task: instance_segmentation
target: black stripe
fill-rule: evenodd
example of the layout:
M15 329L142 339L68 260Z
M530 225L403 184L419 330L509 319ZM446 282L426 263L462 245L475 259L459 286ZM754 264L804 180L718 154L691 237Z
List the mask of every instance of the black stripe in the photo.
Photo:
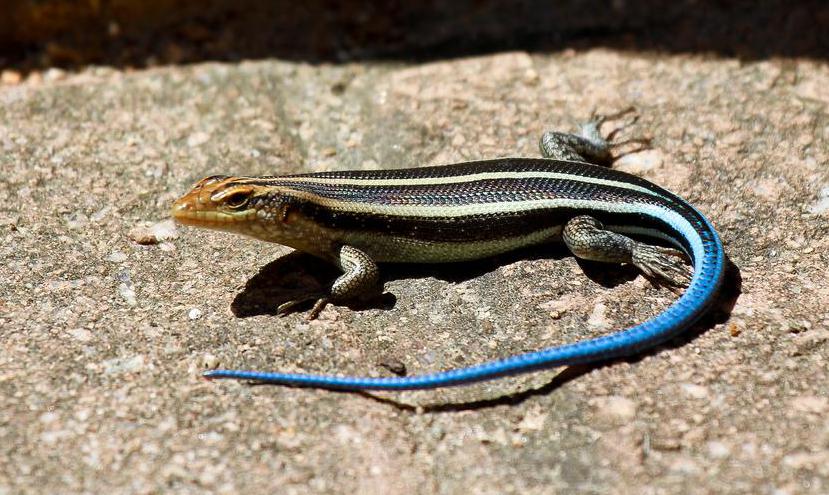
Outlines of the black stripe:
M323 172L282 176L271 176L246 178L245 182L257 185L273 185L283 178L312 178L376 180L439 178L469 175L480 173L523 172L544 172L570 174L620 182L635 185L661 195L667 191L639 177L605 167L587 163L563 161L540 158L501 158L497 159L460 163L448 165L390 170L339 171Z
M587 199L612 202L626 202L633 201L665 203L660 197L622 187L584 182L566 179L532 178L503 179L487 179L456 183L395 186L377 185L346 185L306 182L291 183L287 182L271 184L276 194L298 197L292 191L311 195L330 200L389 206L452 206L551 199Z
M368 235L403 237L428 242L456 242L460 243L498 240L521 236L551 227L564 225L568 220L580 215L590 215L608 225L631 225L658 230L675 239L689 251L691 246L684 237L670 225L659 219L643 213L614 213L588 208L564 208L534 209L516 212L446 217L396 216L335 211L312 203L295 203L293 207L312 220L333 229L362 233Z
M332 210L320 204L291 195L292 190L334 200L367 204L411 206L455 206L486 203L549 199L570 199L632 204L645 203L676 212L688 220L699 233L707 230L698 213L684 201L668 191L636 176L604 167L583 163L531 158L505 158L443 166L393 170L327 172L276 177L241 178L244 183L275 187L273 202L286 202L305 216L327 227L378 235L391 235L433 242L468 242L504 239L559 225L580 214L588 214L607 224L634 225L658 230L674 238L689 251L689 241L667 223L643 213L610 213L588 208L556 208L449 218L359 213ZM542 172L568 174L635 185L659 196L625 188L566 179L532 178L510 179L487 179L455 183L394 186L350 185L281 181L285 177L374 180L415 179L460 176L489 172Z
M430 242L471 242L503 239L524 235L540 230L559 225L571 217L572 212L562 208L529 210L522 212L448 217L391 216L334 211L308 203L297 205L303 215L334 229L341 229L349 232L356 231L371 235L382 235L408 238Z

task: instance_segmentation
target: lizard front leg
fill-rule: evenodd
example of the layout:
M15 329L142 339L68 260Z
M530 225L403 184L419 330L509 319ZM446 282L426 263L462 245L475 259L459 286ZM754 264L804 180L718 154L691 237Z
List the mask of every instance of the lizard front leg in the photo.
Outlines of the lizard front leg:
M319 293L311 293L304 297L282 303L277 309L278 314L285 315L298 305L313 300L317 300L310 312L306 315L306 319L311 320L316 319L320 313L329 302L337 302L363 298L368 294L376 293L379 282L379 269L375 262L366 254L355 247L344 245L338 249L335 261L338 267L343 270L343 274L335 280L327 292Z

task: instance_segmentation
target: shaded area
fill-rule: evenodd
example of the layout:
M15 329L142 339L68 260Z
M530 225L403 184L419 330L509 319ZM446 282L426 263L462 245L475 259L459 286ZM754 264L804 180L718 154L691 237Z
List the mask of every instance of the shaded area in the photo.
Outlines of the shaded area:
M313 298L294 307L289 313L297 312L304 313L310 310L319 294L324 294L342 272L336 267L311 255L296 250L263 266L258 273L249 279L244 288L234 299L231 305L231 310L236 317L242 318L263 315L279 315L277 309L281 304L295 300L302 300L313 294ZM354 310L379 307L391 308L396 301L393 295L387 293L379 295L367 295L367 300L358 300L341 303Z
M595 369L611 365L619 361L634 363L647 356L655 354L666 348L672 349L686 345L717 325L727 322L742 291L742 278L738 267L726 257L726 270L724 275L723 286L712 310L705 314L699 322L680 336L660 346L626 358L619 358L583 365L567 366L547 383L542 386L518 391L497 397L457 403L437 403L414 405L399 401L393 396L386 396L371 392L361 391L356 393L365 397L401 410L434 413L450 413L464 411L485 409L500 406L515 406L533 397L549 394L571 381L579 378ZM343 393L354 393L345 391L337 391Z
M513 406L518 405L533 397L547 395L569 382L578 378L601 366L607 365L607 362L594 365L577 365L565 367L552 380L540 387L522 390L499 397L478 399L473 401L456 403L435 403L423 405L413 405L395 400L394 396L383 396L376 393L361 391L352 392L346 391L334 391L338 393L355 393L380 403L388 405L404 411L426 413L451 413L465 411L486 409L501 406Z
M309 294L317 294L326 291L341 273L338 268L313 256L298 251L294 251L263 266L258 273L249 279L244 288L234 299L230 307L236 317L249 317L261 315L276 315L278 305L294 299L301 299ZM570 255L562 245L552 244L518 250L495 257L467 262L440 264L382 264L381 269L381 284L393 280L431 277L448 282L457 283L473 279L507 264L522 259L560 258ZM605 264L589 263L591 270L584 272L588 277L606 287L612 287L636 277L637 271L631 267ZM384 293L380 295L368 296L366 300L337 302L354 310L373 308L392 308L397 300L393 294ZM312 300L296 307L297 312L307 311L313 304Z
M727 322L742 291L742 279L739 268L727 257L722 287L713 307L691 328L678 337L659 346L625 358L616 358L589 364L564 367L555 377L543 386L509 393L504 396L457 403L439 403L414 405L399 401L392 397L367 391L330 390L336 393L354 393L401 410L440 413L485 409L500 406L514 406L536 396L545 395L597 368L610 365L618 361L637 362L666 348L676 348L686 345L719 324ZM254 316L260 314L274 314L277 305L300 294L315 292L330 285L339 273L335 268L312 256L295 251L268 264L249 281L244 291L237 296L232 305L235 316ZM400 264L384 265L386 275L383 281L401 278L416 278L434 276L443 280L459 282L477 277L511 261L528 258L537 259L552 251L557 260L567 254L561 246L547 245L518 251L501 256L477 261L439 265ZM620 266L602 263L580 262L588 278L608 288L632 280L639 272L630 265ZM394 296L386 294L374 303L390 308L394 303ZM253 382L252 386L290 386L288 385ZM358 302L352 309L364 308ZM388 364L378 363L378 365L388 368ZM390 370L395 374L404 375L406 371L400 373ZM405 371L405 364L395 363L401 365Z
M818 0L788 2L781 0L746 1L686 0L671 2L652 0L613 2L590 0L551 1L531 0L478 0L406 2L401 0L382 2L320 0L259 2L251 0L98 0L7 0L0 21L0 66L13 66L24 70L42 67L96 64L131 66L222 60L230 61L273 57L314 62L378 59L395 60L434 59L508 50L544 51L602 46L634 50L708 53L754 60L773 56L826 58L829 53L829 4Z
M238 293L231 304L231 309L234 315L241 318L263 315L278 315L277 308L280 304L296 299L302 299L310 294L324 293L342 272L336 267L311 255L296 250L263 266L258 273L249 279L242 291ZM384 263L381 267L381 284L394 280L432 277L446 282L459 283L473 279L495 270L501 266L521 260L550 259L559 259L572 255L561 243L554 243L521 249L486 259L463 262L440 264ZM622 265L575 259L587 278L603 287L612 288L634 279L642 273L632 264ZM380 295L368 295L367 300L336 302L355 310L374 308L392 308L396 302L396 297L388 292ZM313 304L312 300L295 307L295 312L307 311ZM653 284L660 284L659 280L649 279Z

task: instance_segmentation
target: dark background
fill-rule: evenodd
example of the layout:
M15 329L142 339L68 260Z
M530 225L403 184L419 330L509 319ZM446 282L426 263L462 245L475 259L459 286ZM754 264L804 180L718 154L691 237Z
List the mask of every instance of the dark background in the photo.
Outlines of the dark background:
M74 67L89 64L136 66L216 60L234 60L272 57L313 62L339 62L353 60L425 60L507 50L541 51L602 46L626 49L711 54L748 60L772 57L805 57L825 59L829 53L829 2L819 0L792 2L777 0L742 1L688 0L593 1L589 0L552 1L530 0L387 1L309 0L295 1L205 0L0 0L0 65L25 71L50 66Z

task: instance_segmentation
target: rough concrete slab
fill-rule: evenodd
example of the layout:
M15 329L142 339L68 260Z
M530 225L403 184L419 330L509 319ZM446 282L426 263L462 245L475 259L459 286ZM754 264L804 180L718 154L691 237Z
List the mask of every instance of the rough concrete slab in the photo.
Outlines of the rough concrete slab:
M826 266L829 243L829 67L805 60L756 62L592 50L536 55L517 52L417 65L317 65L268 61L124 71L89 67L77 73L53 71L0 85L0 493L558 493L826 493L829 489L829 304ZM718 312L686 338L634 360L592 368L555 370L468 387L428 392L363 395L202 380L199 371L214 366L375 375L390 374L380 363L402 362L411 374L440 370L606 333L657 314L676 296L621 268L583 274L578 264L560 249L451 268L398 268L390 271L388 304L365 308L330 307L312 324L295 315L283 318L239 304L321 276L312 260L288 255L289 249L216 233L154 227L162 242L141 245L142 230L168 218L169 203L199 178L216 173L273 174L316 170L415 166L506 155L536 156L536 139L544 129L569 129L595 109L612 111L635 105L642 117L632 132L653 137L654 150L626 157L618 166L669 188L694 202L719 228L734 266Z

